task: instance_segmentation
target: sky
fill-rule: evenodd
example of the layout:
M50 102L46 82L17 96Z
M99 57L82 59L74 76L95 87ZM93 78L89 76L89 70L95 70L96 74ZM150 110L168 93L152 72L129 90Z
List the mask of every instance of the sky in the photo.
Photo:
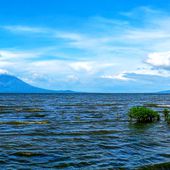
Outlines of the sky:
M144 92L155 92L165 90L170 90L170 0L72 0L0 0L0 74L10 74L18 77L32 85L48 89L63 90L70 90L84 92L129 93Z

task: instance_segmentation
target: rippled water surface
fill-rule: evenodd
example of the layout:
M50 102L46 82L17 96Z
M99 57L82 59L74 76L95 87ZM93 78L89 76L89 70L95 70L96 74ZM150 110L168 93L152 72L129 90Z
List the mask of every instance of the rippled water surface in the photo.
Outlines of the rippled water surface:
M127 113L130 106L143 105L149 103L166 104L170 104L170 95L138 94L48 94L39 94L5 95L0 95L0 169L88 169L136 169L141 166L170 162L170 125L167 125L161 117L161 122L144 125L140 124L133 124L128 121ZM155 108L161 112L163 108Z

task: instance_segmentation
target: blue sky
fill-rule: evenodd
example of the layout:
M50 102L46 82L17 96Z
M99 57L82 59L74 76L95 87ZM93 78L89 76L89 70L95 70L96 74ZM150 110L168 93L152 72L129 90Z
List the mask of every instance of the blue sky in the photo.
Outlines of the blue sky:
M64 90L68 89L77 91L96 92L152 92L170 89L170 7L168 0L128 0L88 0L84 1L76 0L16 0L0 0L0 73L8 73L16 76L33 85L50 89L60 89Z

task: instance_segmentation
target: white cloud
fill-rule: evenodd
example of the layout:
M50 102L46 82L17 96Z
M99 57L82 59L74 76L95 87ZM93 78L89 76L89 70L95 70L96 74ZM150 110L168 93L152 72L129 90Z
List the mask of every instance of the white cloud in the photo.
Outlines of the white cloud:
M73 62L75 63L71 63L69 64L72 69L76 71L84 71L89 72L93 70L93 63L91 62Z
M125 14L124 15L124 19L119 20L114 18L92 17L87 21L83 20L83 24L78 28L74 29L74 31L67 29L61 31L61 30L53 28L24 26L20 25L3 26L3 28L20 36L24 35L31 36L36 39L36 34L40 36L37 37L43 42L47 42L46 47L37 47L27 50L22 47L10 49L0 49L0 68L5 69L20 75L22 77L28 77L34 79L34 83L39 81L43 82L44 76L48 83L56 82L60 81L61 83L70 80L70 82L74 82L78 81L82 83L88 80L95 80L98 78L116 81L128 82L135 81L135 76L130 78L130 74L134 74L138 76L157 76L167 78L170 74L168 70L163 69L170 69L170 51L168 51L170 44L170 19L170 14L165 13L149 8L143 7ZM48 46L48 42L52 42L52 46ZM141 19L141 13L143 17Z
M5 61L10 60L10 61L15 60L20 60L22 61L24 59L29 59L38 57L42 55L42 52L40 51L32 51L34 50L28 51L14 50L8 49L10 50L0 50L0 60L7 60Z
M16 32L20 33L24 32L37 33L45 33L47 30L44 28L39 27L35 27L20 25L10 25L8 26L1 26L1 28L8 30L12 32Z
M140 75L157 76L166 77L170 77L170 72L165 70L159 70L161 69L156 70L158 69L148 68L141 68L134 71L128 73L131 73Z
M0 74L10 74L7 70L1 69L0 70Z
M126 78L126 74L124 73L119 73L121 74L113 75L105 75L101 76L101 78L108 79L112 79L124 81L128 81L135 80L127 77Z
M157 52L151 53L149 54L147 59L146 62L147 63L153 66L165 68L168 67L170 67L170 51L165 51L167 52Z

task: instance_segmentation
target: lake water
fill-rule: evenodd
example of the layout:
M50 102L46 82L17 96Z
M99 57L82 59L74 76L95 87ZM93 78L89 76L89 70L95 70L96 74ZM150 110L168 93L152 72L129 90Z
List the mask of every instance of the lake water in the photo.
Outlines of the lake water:
M170 95L142 94L35 94L9 95L0 95L0 169L89 169L138 169L139 167L170 162L170 125L166 125L162 117L160 122L145 125L130 123L127 116L128 109L133 106L142 105L149 103L166 104L170 104ZM156 110L162 111L161 107Z

